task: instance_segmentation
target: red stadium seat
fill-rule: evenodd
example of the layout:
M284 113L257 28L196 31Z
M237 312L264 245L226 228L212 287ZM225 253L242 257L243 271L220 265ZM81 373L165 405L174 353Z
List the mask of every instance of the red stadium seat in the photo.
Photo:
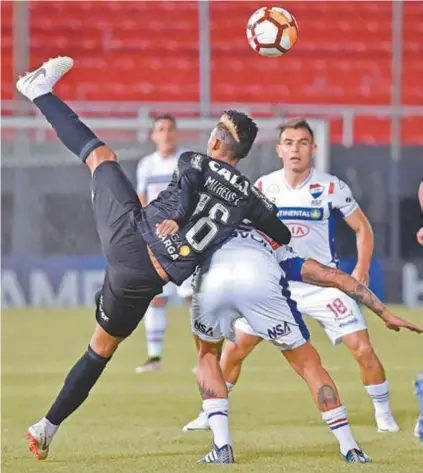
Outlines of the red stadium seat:
M299 41L292 52L280 59L262 58L250 49L245 38L245 27L250 14L264 4L260 1L238 1L234 2L210 2L212 61L212 97L213 101L289 103L389 105L391 101L392 3L373 1L364 2L302 1L291 2L288 6L299 22ZM126 2L116 1L94 1L28 2L30 13L31 68L55 54L73 55L78 65L58 89L66 99L112 101L198 101L198 36L198 1ZM404 65L402 81L402 101L408 105L423 105L423 43L421 39L423 28L423 2L404 2ZM14 90L12 72L12 2L4 0L1 4L2 52L2 98L11 98ZM389 120L367 117L357 117L354 136L357 141L386 143L389 138ZM422 119L411 118L403 121L403 140L412 143L421 142ZM342 133L342 119L332 120L332 139L339 141Z

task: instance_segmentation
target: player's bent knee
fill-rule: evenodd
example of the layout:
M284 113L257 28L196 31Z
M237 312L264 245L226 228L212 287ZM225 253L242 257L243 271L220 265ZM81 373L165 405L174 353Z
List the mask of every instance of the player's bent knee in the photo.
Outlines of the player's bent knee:
M214 356L220 358L223 344L223 341L217 342L207 342L198 338L197 337L198 358L201 359L209 355Z
M94 333L91 338L89 345L95 353L105 358L109 358L114 354L120 343L125 339L120 337L115 337L107 333L101 326L97 324Z
M361 331L359 332L353 333L344 337L344 343L354 355L355 359L359 361L364 360L369 360L376 356L373 348L370 342L367 331Z
M359 361L363 361L363 362L372 360L376 355L375 354L373 347L368 343L358 343L354 348L353 353L355 358Z
M86 165L90 168L91 174L94 174L95 170L101 164L106 161L117 161L117 157L115 153L109 148L105 145L99 147L92 151L85 161Z

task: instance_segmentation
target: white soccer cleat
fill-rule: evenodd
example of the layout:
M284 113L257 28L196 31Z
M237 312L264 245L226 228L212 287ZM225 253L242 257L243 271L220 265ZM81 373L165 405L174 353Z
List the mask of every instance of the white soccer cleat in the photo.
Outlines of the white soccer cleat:
M195 419L187 424L183 427L183 432L193 431L198 430L210 430L210 428L207 415L203 410Z
M52 440L54 435L48 435L45 423L41 419L41 421L29 427L27 431L26 436L29 441L29 449L37 460L43 460L47 458L49 451L49 446Z
M400 430L398 425L393 417L392 413L385 413L387 414L380 415L376 415L375 420L376 418L377 428L378 432L397 432Z
M51 59L46 62L39 68L25 75L18 80L16 84L17 90L23 95L32 101L38 97L46 94L52 91L55 84L72 68L74 63L72 58L64 56Z

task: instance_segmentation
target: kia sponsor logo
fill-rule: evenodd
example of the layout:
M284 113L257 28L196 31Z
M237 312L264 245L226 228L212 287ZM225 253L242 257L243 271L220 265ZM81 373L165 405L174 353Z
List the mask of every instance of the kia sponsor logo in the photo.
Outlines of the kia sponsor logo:
M288 226L291 232L291 236L294 238L300 238L305 236L309 234L310 230L310 229L307 225L298 223L288 223Z

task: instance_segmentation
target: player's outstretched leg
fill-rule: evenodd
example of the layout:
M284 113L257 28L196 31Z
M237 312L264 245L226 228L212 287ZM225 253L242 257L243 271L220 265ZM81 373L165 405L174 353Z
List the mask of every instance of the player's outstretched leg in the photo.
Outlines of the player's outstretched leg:
M360 449L353 435L349 424L345 407L341 403L340 398L335 385L329 374L322 366L320 356L310 342L308 342L292 350L281 351L293 368L306 382L310 390L323 419L339 442L341 453L347 463L365 463L370 462L370 458Z
M399 431L399 427L394 418L391 410L389 396L389 387L383 366L376 354L371 344L367 330L361 330L348 334L343 337L343 342L349 349L359 364L361 377L362 381L367 392L373 403L378 432L395 432Z
M203 410L207 415L210 427L213 433L214 439L214 443L211 451L200 460L199 463L206 463L225 464L234 463L234 459L232 447L232 441L229 430L229 405L228 394L219 363L219 359L221 347L221 343L217 343L205 342L197 338L198 356L198 363L196 375L200 391L203 401Z
M27 432L27 437L29 441L29 448L37 460L44 460L48 455L50 444L61 423L75 411L87 398L91 389L97 381L123 338L114 337L108 334L98 325L97 325L87 350L69 372L66 378L63 386L56 399L48 412L39 422L30 426Z
M52 93L53 87L73 66L73 60L69 57L58 57L45 62L42 66L17 80L16 86L19 92L33 102L53 127L62 143L85 163L93 173L98 165L105 161L116 161L116 156L85 124L81 122L73 110L60 99Z

